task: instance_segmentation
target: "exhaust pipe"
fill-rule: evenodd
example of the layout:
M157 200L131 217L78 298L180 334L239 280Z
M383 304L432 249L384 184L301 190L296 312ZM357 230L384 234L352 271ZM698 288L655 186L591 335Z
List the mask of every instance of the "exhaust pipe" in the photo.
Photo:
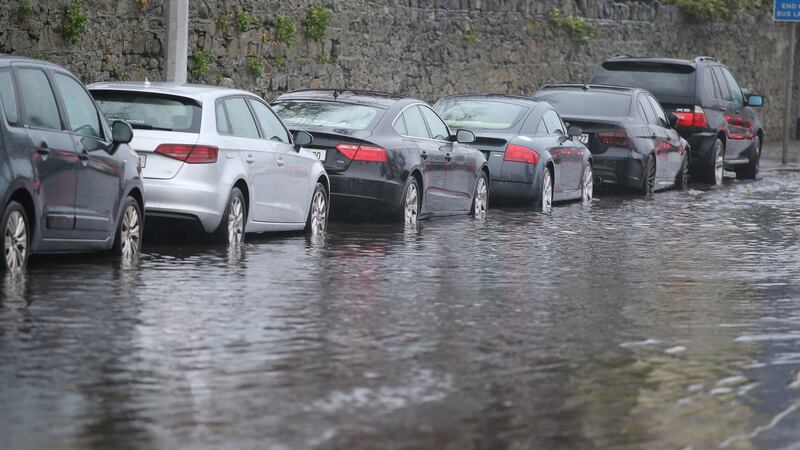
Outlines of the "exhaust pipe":
M602 177L599 176L595 176L594 179L594 184L596 185L600 185L604 182L603 181Z

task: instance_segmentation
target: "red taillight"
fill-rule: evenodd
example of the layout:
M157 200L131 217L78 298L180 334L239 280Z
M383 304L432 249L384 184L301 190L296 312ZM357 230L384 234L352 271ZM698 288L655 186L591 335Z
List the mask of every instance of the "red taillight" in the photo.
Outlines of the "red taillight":
M338 151L348 158L355 161L376 162L387 162L388 158L387 150L383 148L369 145L343 144L336 145Z
M695 106L692 112L686 111L677 111L674 113L678 118L678 126L686 127L707 128L708 124L707 118L703 109L699 106Z
M162 144L157 147L155 152L164 156L182 161L191 164L202 164L215 163L218 158L218 148L209 146L196 146L180 144Z
M504 157L505 162L506 161L526 163L534 165L538 164L539 155L534 150L524 146L512 144L509 144L505 152Z
M624 129L617 129L611 132L602 132L597 134L597 137L600 143L605 145L619 147L630 147L631 143L630 137Z

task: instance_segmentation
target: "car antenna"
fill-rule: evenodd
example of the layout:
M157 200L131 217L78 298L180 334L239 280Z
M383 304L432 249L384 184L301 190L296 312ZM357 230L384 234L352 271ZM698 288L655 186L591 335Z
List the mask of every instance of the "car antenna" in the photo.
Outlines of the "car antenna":
M150 88L151 86L151 82L150 84L149 80L147 76L144 82L144 87L146 88Z

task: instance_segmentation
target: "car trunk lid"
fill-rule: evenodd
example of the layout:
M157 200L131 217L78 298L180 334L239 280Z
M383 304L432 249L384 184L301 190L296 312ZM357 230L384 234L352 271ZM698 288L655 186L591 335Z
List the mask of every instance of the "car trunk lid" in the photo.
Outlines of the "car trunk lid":
M166 144L173 144L194 145L198 144L199 135L195 133L169 132L140 129L134 129L134 137L130 144L131 148L136 151L139 156L142 167L142 175L144 178L157 179L170 179L176 176L185 163L179 160L162 155L155 152L159 145Z

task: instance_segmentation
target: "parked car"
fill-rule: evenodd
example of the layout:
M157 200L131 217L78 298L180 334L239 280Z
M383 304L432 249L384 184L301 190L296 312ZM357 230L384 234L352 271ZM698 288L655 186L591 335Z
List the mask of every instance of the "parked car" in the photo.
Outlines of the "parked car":
M0 178L0 230L4 254L0 267L4 272L25 270L30 253L61 253L111 250L124 262L129 263L138 258L144 222L141 213L144 206L143 190L138 159L128 145L132 137L130 125L120 121L113 121L110 127L99 112L92 98L78 79L68 71L52 63L10 56L0 56L0 170L3 174Z
M590 83L635 87L645 89L652 93L667 112L678 115L677 130L690 144L692 149L691 172L715 185L721 184L724 169L734 170L739 178L754 179L758 176L762 145L764 134L763 126L753 108L764 105L764 98L748 89L745 95L729 69L712 57L697 57L693 61L658 58L634 58L626 56L615 56L601 64Z
M148 199L146 216L197 222L218 242L233 245L243 242L245 232L305 230L313 235L325 232L329 208L329 180L321 163L315 157L299 152L300 146L311 143L311 136L304 132L294 138L266 102L250 92L199 85L145 82L141 83L107 83L90 85L90 90L107 118L125 120L131 124L136 133L131 145L139 155Z
M546 102L526 97L503 95L451 95L441 99L433 107L451 128L466 128L476 133L476 141L473 145L484 153L494 176L491 182L491 192L493 200L529 203L535 205L538 210L549 211L554 201L582 199L585 204L591 203L593 193L592 157L588 149L577 139L582 133L578 127L567 128L556 111Z
M630 187L649 197L657 190L670 187L685 190L688 186L688 170L690 149L686 140L682 139L674 128L678 119L675 115L667 115L653 96L645 90L632 88L590 85L547 85L537 92L536 97L551 103L570 124L580 126L583 131L581 140L587 144L593 156L596 183L611 183Z
M488 205L490 173L483 153L467 145L475 140L474 134L466 130L451 131L430 106L420 100L381 93L344 90L305 90L280 95L272 105L291 130L310 132L314 137L314 144L306 147L323 161L330 176L332 201L335 208L348 208L360 213L392 215L408 223L416 223L419 217L468 213L481 217L485 216Z

